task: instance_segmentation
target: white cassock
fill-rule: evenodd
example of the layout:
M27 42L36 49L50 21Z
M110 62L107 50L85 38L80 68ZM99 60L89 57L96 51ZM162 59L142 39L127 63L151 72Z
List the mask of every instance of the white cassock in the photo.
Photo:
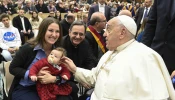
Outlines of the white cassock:
M163 60L160 55L148 47L141 43L139 43L133 39L122 45L117 48L115 52L113 51L109 51L103 55L98 64L96 68L94 68L90 71L91 70L86 70L81 68L77 68L77 70L75 74L75 79L78 81L83 81L88 84L95 87L94 91L91 96L91 100L166 100L170 99L171 100L175 100L175 92L172 84L171 79Z

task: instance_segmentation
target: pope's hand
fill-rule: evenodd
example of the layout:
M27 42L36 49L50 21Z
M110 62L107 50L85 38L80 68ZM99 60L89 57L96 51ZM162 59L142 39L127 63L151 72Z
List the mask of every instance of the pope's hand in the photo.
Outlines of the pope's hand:
M61 60L72 73L75 73L77 68L73 61L69 58L67 57L63 57Z
M89 89L91 88L91 86L83 82L80 83L84 88Z

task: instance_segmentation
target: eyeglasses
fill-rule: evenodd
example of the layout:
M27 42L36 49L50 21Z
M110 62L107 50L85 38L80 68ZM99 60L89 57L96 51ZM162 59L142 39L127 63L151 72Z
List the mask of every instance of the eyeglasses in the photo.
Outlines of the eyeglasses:
M82 37L86 35L83 33L73 32L72 31L73 35L77 36L79 34L80 37Z

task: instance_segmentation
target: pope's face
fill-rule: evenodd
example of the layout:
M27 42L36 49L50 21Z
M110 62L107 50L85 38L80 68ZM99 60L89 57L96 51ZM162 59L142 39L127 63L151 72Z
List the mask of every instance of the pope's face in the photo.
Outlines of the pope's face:
M121 27L122 26L118 25L118 19L117 22L115 18L114 18L109 21L108 22L106 26L106 30L104 34L104 36L106 40L106 46L109 50L113 51L111 50L114 50L119 46L120 40Z

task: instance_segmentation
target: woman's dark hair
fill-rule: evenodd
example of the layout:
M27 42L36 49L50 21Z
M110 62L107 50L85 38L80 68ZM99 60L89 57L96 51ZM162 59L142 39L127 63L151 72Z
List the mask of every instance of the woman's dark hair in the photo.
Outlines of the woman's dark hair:
M33 11L32 14L32 21L39 21L38 12L37 11ZM35 12L37 15L35 18L33 15Z
M45 35L50 24L54 23L58 24L60 33L60 35L58 39L55 43L54 46L56 47L61 46L62 38L63 35L61 25L60 26L59 21L54 18L50 17L46 18L41 22L41 23L39 27L39 29L37 37L32 39L26 42L30 44L31 44L32 47L35 47L38 43L41 44L41 45L43 48L45 41L46 43L45 39Z

